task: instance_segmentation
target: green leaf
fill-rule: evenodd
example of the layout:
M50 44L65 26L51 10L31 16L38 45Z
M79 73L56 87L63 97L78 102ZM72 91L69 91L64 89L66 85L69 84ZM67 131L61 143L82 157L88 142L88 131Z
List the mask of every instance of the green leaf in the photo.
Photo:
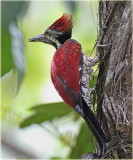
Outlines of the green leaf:
M59 102L57 103L53 103L45 104L37 106L36 106L32 108L31 109L35 111L35 113L23 121L20 125L21 129L22 128L32 125L30 124L39 124L45 121L54 119L55 118L59 117L64 116L72 111L72 110L68 105L63 102Z
M24 53L24 49L23 38L21 33L18 27L17 23L13 22L11 24L10 22L9 29L11 35L12 41L12 53L15 69L16 69L18 74L18 78L17 81L18 79L17 86L17 91L19 91L22 81L25 75L25 66L26 68Z
M12 21L17 22L18 14L20 19L20 12L21 14L23 9L25 11L22 13L26 13L27 7L26 7L29 2L28 3L26 2L9 1L2 1L1 4L1 36L1 51L2 49L1 56L1 75L3 75L11 70L14 66L12 54L11 49L11 36L9 32L9 25Z
M93 75L92 79L90 81L89 87L92 88L96 86L97 80L97 75Z
M69 155L69 158L74 159L78 159L80 158L82 154L92 152L94 152L94 146L96 145L94 140L94 136L93 138L92 135L90 131L90 129L89 131L86 124L83 124L81 127L81 129L79 135L78 135L76 144L71 151Z

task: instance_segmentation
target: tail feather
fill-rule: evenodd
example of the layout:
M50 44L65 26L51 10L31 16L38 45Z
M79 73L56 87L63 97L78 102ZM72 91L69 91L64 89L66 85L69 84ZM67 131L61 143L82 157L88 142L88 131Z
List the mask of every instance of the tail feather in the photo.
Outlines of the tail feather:
M93 134L96 138L98 142L100 149L100 156L104 155L106 145L106 141L105 136L101 127L94 114L88 106L84 99L82 97L82 104L79 105L81 105L83 110L84 116L82 116L86 122L88 126L91 130Z

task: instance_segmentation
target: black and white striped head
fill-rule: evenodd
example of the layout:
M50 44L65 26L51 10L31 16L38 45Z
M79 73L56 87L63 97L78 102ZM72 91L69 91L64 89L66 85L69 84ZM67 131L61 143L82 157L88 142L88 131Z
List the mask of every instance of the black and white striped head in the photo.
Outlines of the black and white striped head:
M72 28L73 26L72 19L71 15L70 15L66 13L64 15L57 20L48 28L46 30L43 34L33 37L28 40L31 42L41 42L49 44L53 46L57 49L63 44L66 40L71 38Z

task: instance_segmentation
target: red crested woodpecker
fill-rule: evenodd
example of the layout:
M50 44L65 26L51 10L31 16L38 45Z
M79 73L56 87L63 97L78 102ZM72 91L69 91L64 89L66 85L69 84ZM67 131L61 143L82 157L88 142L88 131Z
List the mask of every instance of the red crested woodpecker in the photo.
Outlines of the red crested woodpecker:
M41 42L49 44L55 47L56 49L51 65L51 78L54 85L59 94L66 103L71 107L79 114L81 115L86 122L88 126L91 130L93 134L96 138L98 142L100 149L100 157L104 154L105 150L105 136L102 129L101 129L100 125L95 116L91 110L91 100L90 95L92 91L93 90L88 87L92 72L92 68L91 67L97 63L98 59L98 57L92 58L88 57L84 54L82 52L81 44L71 38L73 24L71 15L65 13L64 15L57 20L42 34L29 39L30 42Z

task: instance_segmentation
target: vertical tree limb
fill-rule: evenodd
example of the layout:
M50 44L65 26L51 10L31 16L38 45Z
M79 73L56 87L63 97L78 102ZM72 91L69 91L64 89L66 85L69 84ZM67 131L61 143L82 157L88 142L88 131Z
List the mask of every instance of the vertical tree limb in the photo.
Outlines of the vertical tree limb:
M98 113L97 115L100 122L101 123L107 139L107 148L106 155L102 158L109 158L113 159L118 158L131 158L131 140L132 136L131 132L132 128L132 72L132 59L131 55L132 41L132 33L131 28L132 24L131 20L132 12L132 1L99 1L99 23L100 27L98 45L110 44L103 47L98 46L97 51L100 56L99 73L98 80L96 88L98 103Z

